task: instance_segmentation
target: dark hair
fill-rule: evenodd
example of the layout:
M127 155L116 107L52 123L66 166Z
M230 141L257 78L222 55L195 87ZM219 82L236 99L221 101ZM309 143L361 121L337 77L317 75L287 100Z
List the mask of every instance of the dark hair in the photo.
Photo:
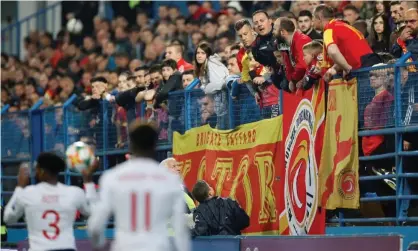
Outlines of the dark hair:
M186 70L188 71L184 71L182 74L182 76L185 75L191 75L195 76L194 70Z
M37 164L39 168L44 170L50 174L54 175L58 175L61 172L65 171L66 165L66 163L63 158L62 158L56 154L51 152L41 152L37 158Z
M102 82L107 84L108 82L106 78L102 77L93 77L92 79L91 77L90 83L93 84L95 82Z
M131 152L137 156L146 156L151 157L151 155L154 155L157 144L158 138L158 133L152 124L146 123L136 120L130 125L129 136Z
M167 59L163 61L161 65L161 68L168 67L172 68L173 70L177 70L177 64L175 60L171 59Z
M218 23L216 19L212 18L207 18L203 20L201 24L204 25L207 23L210 23L214 25L218 25Z
M320 13L324 19L333 19L335 17L335 13L333 8L329 6L322 4L321 4L315 8L314 12L314 16L318 17L319 15Z
M289 11L280 11L276 13L276 16L279 18L286 17L292 19L296 19L297 21L297 19L294 13Z
M374 23L378 18L382 18L383 22L383 30L382 39L384 42L387 48L389 48L390 39L391 31L389 24L389 19L387 15L383 13L381 13L376 15L372 18L371 27L370 46L373 47L378 41L378 35L374 27Z
M360 13L358 9L353 5L351 4L346 5L343 9L343 11L350 10L351 10L358 14Z
M147 71L149 71L149 67L144 65L145 66L140 66L135 68L134 71L135 72L144 70L143 71L149 72Z
M311 20L313 17L312 13L308 10L303 10L299 12L299 16L297 17L302 17L306 16L310 18Z
M202 180L198 180L194 186L192 190L192 196L200 203L204 202L209 196L210 187L209 186L206 182Z
M185 20L186 22L186 20L185 16L181 15L177 17L176 17L175 21L181 20Z
M161 65L159 64L155 64L151 66L149 70L149 74L156 73L156 72L161 73Z
M237 21L234 26L235 31L239 31L240 30L245 26L247 25L248 26L251 28L252 28L252 26L250 22L248 21L250 20L245 19L241 19Z
M292 33L294 32L296 28L293 22L288 18L284 17L285 18L281 18L280 23L280 29Z
M399 5L402 3L399 1L391 1L390 4L390 6Z
M270 17L268 13L266 13L268 12L262 9L259 10L255 10L257 11L253 12L252 17L254 17L256 15L261 13L265 14L265 15L269 20Z
M232 50L230 51L235 50L240 50L241 48L239 43L236 43L232 45L230 49Z
M213 50L210 44L206 42L201 42L196 48L194 56L195 70L195 74L198 78L199 77L201 76L203 72L206 72L206 68L205 70L206 64L204 64L200 65L197 61L196 57L197 53L197 51L199 48L204 51L208 59L212 54L213 56Z

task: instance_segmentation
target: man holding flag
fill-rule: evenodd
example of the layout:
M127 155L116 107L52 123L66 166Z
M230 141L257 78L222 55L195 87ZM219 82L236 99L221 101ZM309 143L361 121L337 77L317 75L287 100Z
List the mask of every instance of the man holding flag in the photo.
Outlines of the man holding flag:
M324 146L322 150L319 171L319 197L320 205L326 209L345 208L359 208L359 195L358 172L359 163L358 140L357 78L351 77L351 71L366 66L371 66L380 62L380 57L373 53L362 33L342 21L335 20L333 8L320 4L314 11L314 28L324 31L323 36L324 45L322 74L327 86L327 92L326 115L324 135ZM338 73L342 73L343 78L333 78Z

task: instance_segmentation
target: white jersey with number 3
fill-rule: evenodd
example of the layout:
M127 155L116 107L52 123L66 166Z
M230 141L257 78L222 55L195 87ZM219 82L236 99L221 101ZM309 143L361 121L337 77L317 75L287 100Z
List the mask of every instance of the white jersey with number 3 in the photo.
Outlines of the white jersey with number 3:
M17 222L24 214L27 225L29 238L29 246L31 251L39 251L63 249L76 249L73 226L75 219L76 211L78 210L87 217L90 213L90 201L94 200L96 196L95 187L93 183L86 184L86 194L81 188L73 186L68 186L61 183L54 185L43 182L35 185L28 186L24 189L17 187L12 197L5 208L4 215L4 220L8 225Z
M160 168L158 163L153 160L144 158L134 158L123 163L104 173L99 181L100 193L99 201L95 206L88 223L88 230L94 244L98 245L109 217L114 214L115 226L115 236L111 250L118 251L144 250L153 251L171 250L168 228L168 221L172 224L175 233L174 241L178 251L189 251L190 239L189 231L186 226L184 215L185 210L184 201L184 195L182 190L180 177L172 173L167 168Z

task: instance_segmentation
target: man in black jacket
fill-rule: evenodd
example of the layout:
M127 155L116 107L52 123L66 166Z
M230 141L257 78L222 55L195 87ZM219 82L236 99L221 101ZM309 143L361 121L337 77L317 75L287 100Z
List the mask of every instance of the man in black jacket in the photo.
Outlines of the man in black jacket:
M263 10L259 10L254 12L252 17L255 31L256 31L258 35L252 46L252 53L256 61L265 66L270 67L274 67L276 64L276 60L273 52L276 50L275 46L275 38L272 33L273 27L272 21L267 12Z
M273 26L272 21L267 12L263 10L259 10L254 12L252 17L255 31L258 33L256 40L252 43L252 53L256 61L265 66L269 67L272 71L269 77L266 75L263 82L253 82L256 84L261 84L265 81L271 81L279 89L283 89L288 90L288 82L284 75L284 70L282 65L279 65L274 54L275 51L277 51L277 45L282 43L285 41L276 41L276 38L273 33Z
M193 218L195 223L195 227L192 231L192 237L200 236L223 235L240 235L242 230L249 226L249 217L245 211L241 208L237 202L229 198L225 198L214 196L214 191L204 180L199 180L193 188L192 193L193 196L200 204L193 213Z

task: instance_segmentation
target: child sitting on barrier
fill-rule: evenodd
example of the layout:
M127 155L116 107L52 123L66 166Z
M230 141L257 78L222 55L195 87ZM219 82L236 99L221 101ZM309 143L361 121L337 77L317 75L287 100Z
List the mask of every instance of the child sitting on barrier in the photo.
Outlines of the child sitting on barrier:
M305 76L301 81L297 83L297 88L302 88L303 90L307 90L311 88L318 83L321 76L321 62L323 59L322 50L323 52L323 46L321 42L315 40L308 43L303 46L303 57L305 62L307 66L307 70Z
M240 235L242 230L249 226L249 217L245 211L241 208L237 202L229 198L224 198L216 196L214 190L204 180L199 180L194 186L192 192L193 197L200 203L193 213L193 217L195 224L192 234L193 237L200 236L223 235Z

